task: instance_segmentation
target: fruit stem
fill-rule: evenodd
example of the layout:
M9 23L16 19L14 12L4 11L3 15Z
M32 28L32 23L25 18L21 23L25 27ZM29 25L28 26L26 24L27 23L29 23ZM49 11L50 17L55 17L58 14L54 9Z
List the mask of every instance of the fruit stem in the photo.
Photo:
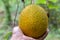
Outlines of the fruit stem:
M31 0L31 4L34 4L35 3L34 0Z
M24 9L25 7L25 0L22 0L23 4Z

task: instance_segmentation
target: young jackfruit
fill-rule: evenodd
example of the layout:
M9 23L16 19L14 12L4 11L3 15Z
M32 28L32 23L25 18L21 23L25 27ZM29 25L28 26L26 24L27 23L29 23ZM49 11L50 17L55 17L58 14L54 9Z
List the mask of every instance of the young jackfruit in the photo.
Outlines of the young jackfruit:
M46 31L48 24L48 19L46 11L41 7L37 5L33 5L33 4L28 6L24 9L23 10L20 15L19 18L19 27L25 35L26 35L33 38L38 38L43 35Z

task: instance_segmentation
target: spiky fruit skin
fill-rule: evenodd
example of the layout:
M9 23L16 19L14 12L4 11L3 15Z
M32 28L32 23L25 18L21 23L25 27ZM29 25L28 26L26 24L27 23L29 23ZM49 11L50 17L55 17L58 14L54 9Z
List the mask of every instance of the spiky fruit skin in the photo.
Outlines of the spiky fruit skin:
M46 11L41 7L37 5L30 5L26 7L21 13L19 17L19 27L25 35L26 35L33 38L38 38L43 35L46 31L48 24L48 19Z

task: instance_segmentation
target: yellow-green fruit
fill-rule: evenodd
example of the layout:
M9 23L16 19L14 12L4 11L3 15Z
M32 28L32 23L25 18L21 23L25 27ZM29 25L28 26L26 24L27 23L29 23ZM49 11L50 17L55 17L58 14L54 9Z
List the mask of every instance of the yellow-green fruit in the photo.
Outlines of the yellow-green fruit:
M28 37L38 38L43 35L46 31L48 24L48 19L46 11L41 7L37 5L33 5L33 4L28 6L24 9L23 10L20 15L19 18L19 27L25 35L30 36Z

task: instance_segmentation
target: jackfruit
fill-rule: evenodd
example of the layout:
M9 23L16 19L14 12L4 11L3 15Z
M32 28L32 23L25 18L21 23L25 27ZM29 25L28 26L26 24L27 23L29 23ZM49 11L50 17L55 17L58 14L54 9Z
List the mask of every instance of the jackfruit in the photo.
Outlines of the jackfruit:
M19 16L19 21L18 19L19 23L18 21L19 27L25 35L33 38L38 38L44 34L45 33L48 26L48 19L46 11L44 10L45 9L40 6L32 4L33 5L30 5L24 8L20 15Z

